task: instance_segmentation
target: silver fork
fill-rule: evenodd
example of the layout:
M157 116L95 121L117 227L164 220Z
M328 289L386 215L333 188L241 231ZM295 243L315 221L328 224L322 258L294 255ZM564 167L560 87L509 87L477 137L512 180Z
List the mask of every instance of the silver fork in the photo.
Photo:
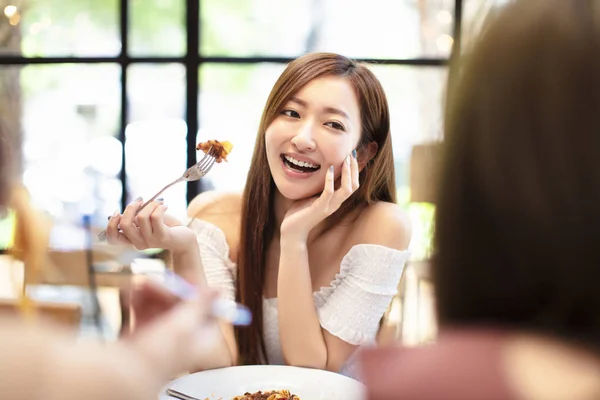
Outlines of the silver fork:
M200 400L200 399L183 393L178 391L171 388L167 388L165 392L166 392L166 394L172 397L182 400Z
M203 158L193 166L189 168L178 178L165 186L141 206L136 213L136 215L144 208L153 201L166 190L177 183L184 181L197 181L208 173L214 164L216 159L212 152L213 147L211 146ZM106 239L106 230L104 230L98 234L98 239L102 241Z

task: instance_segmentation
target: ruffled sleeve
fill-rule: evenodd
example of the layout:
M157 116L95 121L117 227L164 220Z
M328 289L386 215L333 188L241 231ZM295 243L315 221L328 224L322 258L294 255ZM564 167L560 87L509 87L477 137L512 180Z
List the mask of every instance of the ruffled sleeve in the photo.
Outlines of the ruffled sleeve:
M408 251L401 251L378 245L362 244L352 247L342 260L340 271L330 286L322 289L314 295L321 326L332 334L353 345L361 345L371 343L375 341L381 319L397 291L398 286L404 266L410 254Z
M187 225L195 232L200 252L201 259L208 285L217 290L227 299L234 300L235 296L235 265L229 258L229 248L223 231L216 226L207 222L198 219L194 219Z

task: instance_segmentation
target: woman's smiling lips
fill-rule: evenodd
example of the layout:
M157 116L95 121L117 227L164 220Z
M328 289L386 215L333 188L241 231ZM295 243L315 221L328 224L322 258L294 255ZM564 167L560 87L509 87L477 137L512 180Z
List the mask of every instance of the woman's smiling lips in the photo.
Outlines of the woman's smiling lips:
M281 161L283 170L286 175L292 178L299 179L305 179L311 176L320 169L320 165L309 158L295 153L286 153L281 155ZM301 167L309 168L310 167L318 167L312 171L308 172L300 171L289 166L289 164L294 164L294 161L296 165L299 161Z

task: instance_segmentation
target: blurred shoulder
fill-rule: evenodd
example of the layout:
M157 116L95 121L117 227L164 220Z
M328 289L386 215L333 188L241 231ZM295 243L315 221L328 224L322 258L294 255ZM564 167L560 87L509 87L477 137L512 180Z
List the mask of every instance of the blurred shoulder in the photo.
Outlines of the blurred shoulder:
M371 244L375 244L384 246L399 250L406 250L410 243L412 232L412 224L406 212L398 205L394 203L384 202L377 202L366 207L354 223L353 234L357 243Z

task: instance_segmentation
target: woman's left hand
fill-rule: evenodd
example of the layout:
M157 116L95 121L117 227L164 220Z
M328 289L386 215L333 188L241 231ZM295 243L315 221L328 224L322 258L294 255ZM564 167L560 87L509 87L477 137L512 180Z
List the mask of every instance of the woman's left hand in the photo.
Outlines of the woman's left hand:
M359 188L359 170L357 160L353 151L353 155L348 156L342 164L341 170L340 187L336 190L334 186L335 170L333 164L329 169L326 175L324 189L321 195L298 201L287 211L281 226L281 232L282 236L293 237L303 240L307 239L308 235L312 229L329 216L339 209L343 202L349 198Z

